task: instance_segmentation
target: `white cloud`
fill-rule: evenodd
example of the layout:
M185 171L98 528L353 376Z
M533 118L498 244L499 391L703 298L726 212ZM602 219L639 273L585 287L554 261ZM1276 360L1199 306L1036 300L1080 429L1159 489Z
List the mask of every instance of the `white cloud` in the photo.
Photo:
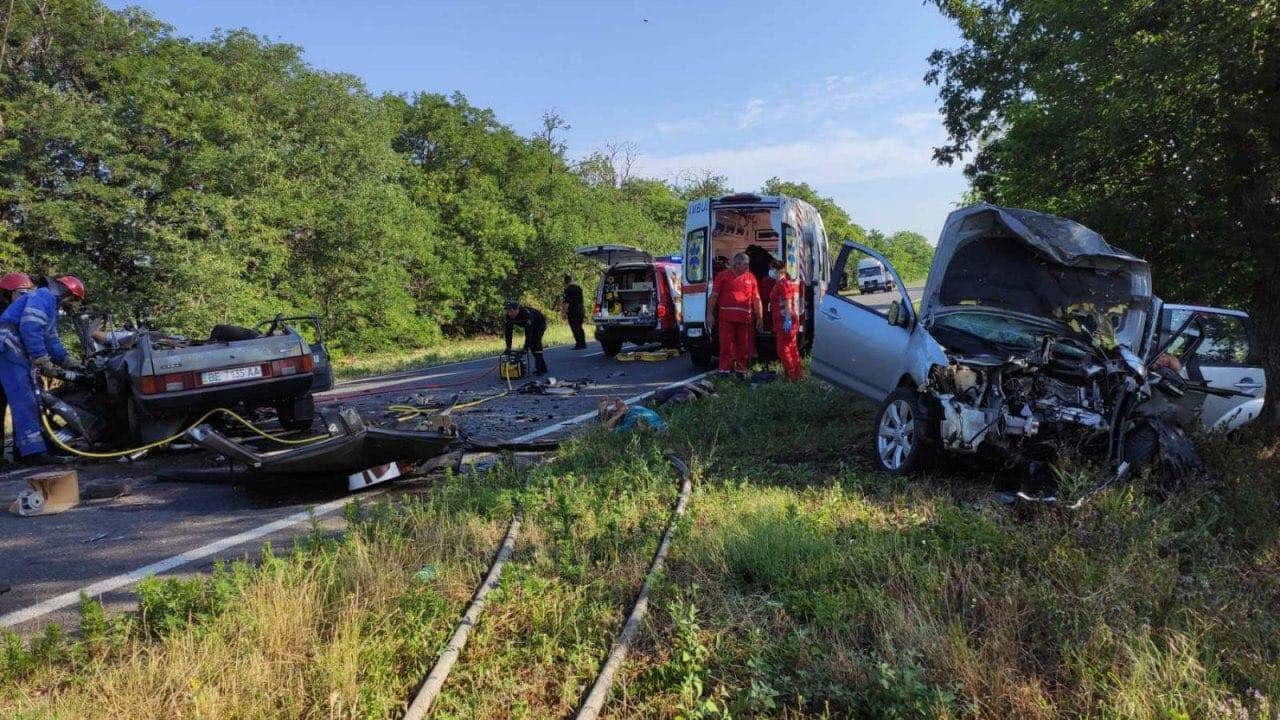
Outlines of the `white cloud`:
M937 139L926 135L868 137L847 135L801 141L716 149L659 157L641 156L637 163L636 174L669 179L678 179L690 171L705 169L728 177L733 186L743 189L758 187L771 176L803 180L817 186L871 180L900 179L938 170L932 162L932 151Z
M832 112L844 112L881 105L891 100L902 98L923 88L921 80L908 77L889 77L873 78L865 76L846 75L842 76L827 76L821 83L808 86L802 94L800 106L816 114L824 114Z
M743 129L751 127L759 123L764 114L765 104L765 100L758 98L753 98L748 101L745 108L738 118L738 127Z
M878 110L883 111L885 106L920 92L924 87L921 81L907 77L873 77L862 75L832 75L813 82L791 84L781 91L749 98L743 107L736 108L726 105L711 110L701 115L655 122L651 132L661 137L673 137L718 131L722 132L781 127L815 123L827 128L847 123L850 115Z
M896 117L893 122L897 126L909 132L916 133L938 128L942 126L941 115L935 111L910 112Z
M661 136L679 135L702 131L707 125L706 118L687 118L670 121L660 121L655 124L654 129L657 134Z

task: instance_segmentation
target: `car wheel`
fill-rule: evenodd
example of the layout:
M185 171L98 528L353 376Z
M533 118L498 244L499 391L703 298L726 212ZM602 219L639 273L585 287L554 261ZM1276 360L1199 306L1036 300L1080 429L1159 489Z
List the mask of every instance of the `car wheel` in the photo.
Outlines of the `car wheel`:
M621 351L623 343L622 340L606 337L599 339L600 344L603 351L606 356L611 357L615 356Z
M917 394L913 389L904 387L896 390L885 399L880 408L875 421L876 432L874 450L876 464L884 471L896 475L908 474L919 468L925 458L927 430L926 423L930 421L922 411Z
M313 423L315 415L314 398L308 394L303 396L280 401L276 405L277 417L283 429L290 431L298 431L310 429Z

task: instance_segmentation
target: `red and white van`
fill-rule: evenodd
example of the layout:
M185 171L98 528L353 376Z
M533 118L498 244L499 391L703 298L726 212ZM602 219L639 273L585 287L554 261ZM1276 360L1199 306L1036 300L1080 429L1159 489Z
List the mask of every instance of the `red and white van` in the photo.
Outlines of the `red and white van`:
M606 266L596 291L592 318L596 337L606 355L615 356L627 342L639 345L659 343L665 347L678 347L680 339L681 301L680 261L678 257L657 257L639 248L623 245L598 245L578 248L576 253L599 262Z

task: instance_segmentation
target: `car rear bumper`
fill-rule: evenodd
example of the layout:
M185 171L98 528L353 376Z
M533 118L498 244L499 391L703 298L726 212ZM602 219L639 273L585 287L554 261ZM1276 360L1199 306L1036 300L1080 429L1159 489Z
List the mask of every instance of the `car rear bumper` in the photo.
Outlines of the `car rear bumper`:
M200 388L191 390L143 395L135 384L133 394L142 409L151 414L167 414L199 412L218 407L230 407L238 405L266 405L278 400L299 397L310 393L313 380L313 373L305 373L296 375Z

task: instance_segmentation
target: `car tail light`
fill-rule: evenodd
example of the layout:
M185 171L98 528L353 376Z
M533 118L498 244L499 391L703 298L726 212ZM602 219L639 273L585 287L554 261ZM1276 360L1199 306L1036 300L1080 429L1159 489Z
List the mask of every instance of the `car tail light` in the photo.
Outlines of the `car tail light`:
M664 304L660 304L657 309L657 317L664 320L668 317L669 313L668 307Z
M141 394L148 395L166 392L177 392L197 387L199 383L196 373L186 372L151 376L142 376L139 381L139 389Z
M594 315L600 315L602 310L602 305L598 301L594 306Z
M296 374L312 372L314 368L314 358L309 354L272 361L269 365L264 367L264 376L276 377L296 375Z

